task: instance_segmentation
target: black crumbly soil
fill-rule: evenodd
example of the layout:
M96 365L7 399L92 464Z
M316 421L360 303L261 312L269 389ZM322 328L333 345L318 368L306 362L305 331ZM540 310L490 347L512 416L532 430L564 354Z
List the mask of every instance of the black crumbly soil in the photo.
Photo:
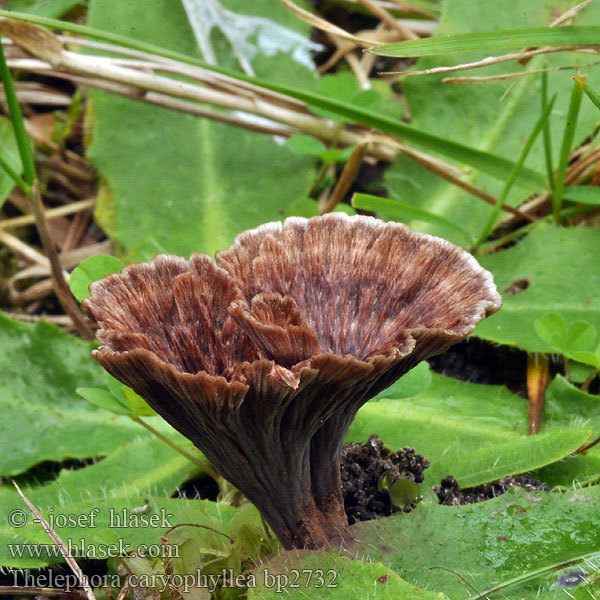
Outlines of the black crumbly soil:
M377 435L372 435L366 443L345 444L342 450L341 465L342 488L346 513L350 524L390 515L398 511L409 512L415 505L403 508L392 504L388 487L382 487L380 483L384 478L387 486L396 481L403 479L422 484L424 477L424 471L430 464L428 460L415 452L414 448L406 447L394 452L388 450ZM506 477L473 489L462 490L453 476L448 476L442 480L440 487L433 487L441 505L464 505L491 499L504 493L515 486L529 490L550 491L545 484L527 475Z
M536 490L549 492L550 490L545 484L526 475L520 476L506 477L479 487L467 490L462 490L454 477L448 476L442 480L440 487L434 487L434 491L438 497L441 504L453 506L475 503L494 498L504 493L515 486L529 490Z
M341 464L342 487L346 513L350 524L383 516L387 516L402 509L394 506L391 502L388 488L378 489L379 481L385 477L389 483L402 479L406 479L416 483L422 483L424 470L429 466L429 461L420 455L416 454L414 448L406 447L393 453L386 449L383 443L376 435L372 435L366 444L354 443L345 445L342 451Z

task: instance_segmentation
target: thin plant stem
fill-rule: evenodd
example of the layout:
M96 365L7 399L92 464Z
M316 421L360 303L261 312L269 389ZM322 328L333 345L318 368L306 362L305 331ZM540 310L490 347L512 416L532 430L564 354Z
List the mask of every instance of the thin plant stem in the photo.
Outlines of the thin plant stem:
M557 169L556 180L553 192L552 201L553 215L555 223L560 223L560 214L562 206L565 183L566 173L572 146L581 103L586 77L578 74L574 77L574 81L560 152L559 164Z
M489 218L476 241L472 251L476 250L488 237L511 189L530 151L538 136L547 122L555 101L556 101L556 93L550 102L546 106L536 123L521 152L519 157L514 166L495 205Z
M367 144L359 144L354 149L348 161L345 165L338 181L326 204L321 211L321 214L331 212L342 199L350 188L356 177L361 167L367 151Z
M33 182L30 199L38 231L47 257L49 261L54 287L59 301L66 314L70 316L76 328L84 339L90 340L94 339L95 335L93 328L81 311L77 302L73 295L65 278L57 249L50 233L41 198L39 187L39 183L36 178Z
M219 481L220 477L212 467L206 462L198 459L147 423L138 416L131 416L131 419L142 426L158 438L195 465L197 466L211 477L217 481Z
M22 113L13 85L0 38L0 75L4 87L6 99L14 132L18 147L24 171L26 183L31 186L37 177L29 139L26 133Z
M545 161L548 178L548 182L551 190L554 191L554 177L553 170L552 147L550 124L549 118L544 122L543 133L544 149L545 157ZM548 104L548 97L547 82L548 78L546 72L543 72L541 78L541 98L542 112L544 112Z

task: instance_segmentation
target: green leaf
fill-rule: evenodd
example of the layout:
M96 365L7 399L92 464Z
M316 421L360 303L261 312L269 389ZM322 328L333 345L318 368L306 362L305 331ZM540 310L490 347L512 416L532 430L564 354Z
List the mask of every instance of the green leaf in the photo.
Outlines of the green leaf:
M596 339L597 335L596 328L584 321L576 321L570 325L570 326L565 339L565 344L571 354L589 350Z
M600 297L597 292L600 287L600 274L597 267L600 254L600 237L593 228L565 228L548 225L539 225L513 248L478 258L481 265L493 273L495 282L503 297L503 306L500 311L479 324L474 335L496 342L517 346L530 352L555 352L551 344L538 336L534 323L549 313L557 313L568 323L583 321L596 330L600 330ZM521 282L526 288L515 294L513 290L515 282Z
M47 517L52 516L57 526L55 530L65 542L81 547L82 539L87 553L100 552L105 541L122 539L125 547L160 543L160 536L169 527L179 522L179 512L194 506L197 517L201 519L204 513L216 518L224 525L236 512L232 507L207 501L189 501L169 498L181 483L190 477L195 468L184 457L159 440L151 439L123 445L101 461L78 470L62 470L56 480L47 485L27 487L23 490L35 506ZM0 513L7 516L13 510L24 509L28 515L27 525L13 528L5 518L0 525L0 565L32 568L63 561L62 557L50 556L42 549L41 557L12 556L9 544L49 544L50 540L41 526L37 524L12 485L8 483L0 486ZM157 515L146 526L137 524L135 514ZM71 520L65 523L59 515L65 515ZM93 512L97 512L94 521L88 521Z
M568 354L569 358L584 364L591 366L595 368L600 368L600 354L597 350L597 353L581 351L578 351L573 353Z
M564 427L545 430L541 436L527 436L527 403L503 387L468 383L432 373L431 384L418 394L403 398L394 396L394 385L380 394L378 402L370 402L361 408L349 430L346 441L366 441L371 434L377 433L384 443L393 449L409 445L430 460L431 465L425 472L425 486L438 485L444 476L453 475L462 486L476 486L509 475L526 472L557 461L572 453L590 437L592 428L585 422L577 423L577 430Z
M24 12L51 18L59 18L73 8L80 6L84 6L86 0L10 0L6 7L7 10Z
M409 398L417 395L429 387L432 381L432 374L430 370L429 365L426 361L423 361L389 387L381 392L370 401L373 402L384 398L398 399Z
M579 203L593 205L600 205L600 187L594 186L573 186L569 187L566 187L563 194L563 197L568 200Z
M131 412L130 408L120 401L108 391L102 388L92 388L80 387L75 390L78 394L96 406L109 411L115 414L122 415L131 415Z
M331 148L327 148L323 142L311 136L298 134L295 134L288 139L288 148L295 154L306 156L310 156L319 158L326 162L344 162L348 160L353 150L352 147L341 149Z
M562 315L555 313L549 313L534 322L534 327L537 334L543 341L554 348L561 349L566 341L567 331L566 323Z
M3 442L0 457L0 474L8 476L17 474L42 461L60 461L70 458L81 458L105 455L131 437L147 438L152 436L128 418L100 410L76 394L77 387L103 387L106 382L106 374L90 357L91 345L65 333L55 326L42 321L34 325L14 322L0 312L0 372L7 374L0 379L0 438ZM161 430L171 436L176 435L166 423L161 422Z
M538 75L524 76L512 82L500 81L477 85L449 85L442 82L447 74L403 77L402 86L411 114L411 125L419 130L514 161L519 156L540 112L540 81ZM494 210L491 206L434 174L407 157L400 156L384 174L390 198L415 206L459 224L474 237L480 233ZM504 0L488 0L484 3L467 0L453 0L444 4L444 11L434 38L498 29L504 30L520 27L548 27L555 4L552 0L516 0L507 11ZM547 90L549 99L556 93L557 98L549 118L554 165L557 159L572 86L572 71L558 70L547 73ZM516 62L491 65L474 73L489 76L584 64L590 61L582 55L570 53L556 53L533 58L525 65ZM586 102L581 105L574 142L577 146L595 130L598 111L591 103ZM462 179L497 198L502 192L508 173L499 181L492 179L482 169L481 173L465 171ZM413 68L419 70L465 63L465 57L441 56L421 58ZM539 141L532 147L526 165L535 172L546 172L546 158L543 145ZM600 7L594 3L580 12L578 18L590 23L600 22ZM506 202L515 206L525 201L529 195L513 185ZM600 87L600 69L589 69L588 80L589 85ZM447 231L431 224L424 231L448 238ZM544 191L548 184L545 177L534 181L537 193ZM482 51L477 56L467 56L469 61L490 56ZM463 239L454 234L451 241L461 245Z
M470 453L461 454L458 465L455 458L445 457L434 465L435 472L454 475L461 487L472 488L508 475L515 475L528 472L546 465L555 463L572 454L590 439L592 431L586 430L578 430L566 429L543 433L533 436L523 437L503 443L485 446Z
M320 214L318 202L309 198L305 198L294 202L289 205L283 215L283 219L292 216L298 216L308 218L316 216Z
M563 377L558 375L546 389L545 400L542 422L550 427L584 427L593 430L593 437L600 435L600 396L586 393L571 384ZM572 489L574 485L586 485L600 480L600 444L582 454L568 457L564 460L548 466L533 474L551 486L559 486L565 489Z
M145 400L130 388L124 385L121 390L129 408L132 417L147 416L156 416L157 414L152 407L149 406Z
M284 596L293 600L307 598L324 599L363 600L367 598L375 598L379 600L442 600L446 597L440 593L418 588L397 576L399 575L381 562L365 562L328 552L310 553L303 551L289 552L269 561L267 568L258 567L254 572L257 586L249 587L248 600L276 600Z
M228 246L239 232L267 221L278 220L288 204L304 196L310 184L312 161L294 155L265 135L91 90L92 108L89 114L93 141L88 153L106 182L108 192L100 202L99 212L113 217L101 219L102 224L122 247L127 260L145 260L161 251L185 256L198 251L210 253ZM159 0L149 5L145 0L90 0L88 23L97 28L128 34L192 56L198 56L198 46L182 5L168 0ZM289 56L279 55L269 58L258 51L251 62L255 71L274 79L293 78L302 83L314 80L312 72ZM293 29L308 30L282 8L269 2L256 2L250 7L244 3L244 13L282 20ZM220 64L239 68L224 38L219 37L214 45ZM233 11L241 9L241 3L230 0L224 5Z
M552 566L568 559L575 559L569 570L577 570L577 557L597 556L600 548L600 486L563 494L512 490L492 500L470 505L453 507L422 503L410 513L359 523L351 529L360 542L353 547L353 554L365 561L380 561L405 580L414 585L443 593L449 598L463 599L501 583L516 579L515 584L502 590L503 594L482 594L479 598L494 597L557 599L565 597L565 588L556 585L558 567ZM582 558L579 564L588 569Z
M594 26L564 26L552 28L545 27L497 31L477 32L440 37L435 37L418 40L388 44L368 49L373 53L380 56L397 57L412 57L442 55L464 52L495 52L499 50L519 49L525 47L550 46L596 45L600 34L600 27Z
M22 168L18 149L10 120L0 116L0 154L12 171L18 174L22 172ZM10 191L14 188L15 184L13 179L4 169L0 168L0 209Z
M118 273L124 267L124 263L119 259L113 256L107 255L96 255L84 260L79 266L75 268L71 274L69 283L71 291L75 297L80 302L90 296L89 285L109 274L114 273Z
M60 461L73 458L83 458L106 455L127 440L155 438L154 436L126 417L108 413L93 406L78 395L75 389L83 387L96 387L91 395L101 403L108 402L108 393L103 388L107 382L114 396L109 377L90 357L91 345L65 333L55 326L42 321L34 325L15 322L0 313L0 369L11 376L0 379L0 409L3 415L0 425L0 437L3 441L3 450L0 454L0 474L15 475L43 461ZM161 419L153 425L164 434L186 445L188 441ZM124 386L115 380L118 390L117 399L124 398L121 390Z
M414 222L431 223L438 226L442 229L450 232L451 237L457 235L461 238L463 243L470 243L472 240L470 234L457 224L443 217L414 206L394 200L391 200L366 194L356 193L352 199L352 204L354 208L365 210L377 213L379 217L385 220L392 220L409 223L414 227Z

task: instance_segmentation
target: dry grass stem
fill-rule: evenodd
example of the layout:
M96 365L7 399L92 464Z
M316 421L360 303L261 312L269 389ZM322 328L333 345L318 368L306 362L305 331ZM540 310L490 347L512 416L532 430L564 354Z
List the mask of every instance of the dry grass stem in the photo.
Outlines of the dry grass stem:
M93 340L95 336L94 331L90 323L80 310L79 305L71 292L60 262L58 252L53 239L50 234L39 189L39 182L35 181L32 187L31 200L32 208L39 236L50 265L53 283L57 297L65 313L70 316L83 339Z
M367 48L379 45L379 41L369 38L364 38L351 34L322 18L317 16L310 12L301 8L291 0L280 0L281 3L293 14L301 20L315 28L326 32L334 34L342 38L352 42L358 46Z
M444 168L443 164L436 160L432 161L430 156L403 145L399 150L404 154L408 156L434 173L463 189L469 193L483 200L489 204L494 205L498 204L498 199L492 195L477 188L454 174L451 170ZM510 213L520 219L530 222L535 220L532 216L517 209L507 204L503 204L501 208L505 211Z
M348 161L345 165L334 189L321 211L321 214L331 212L339 202L341 202L356 178L366 156L366 144L359 144L353 151Z
M517 61L543 54L566 51L581 50L582 46L558 46L554 47L545 47L523 52L514 53L498 56L490 56L478 61L456 65L444 66L418 71L390 72L383 72L379 75L394 75L411 76L437 74L480 68L500 63L512 61ZM596 53L597 46L587 47Z
M13 252L29 261L42 266L49 270L50 266L48 259L42 254L15 236L7 232L0 229L0 243L10 248Z
M75 328L72 319L66 315L31 315L22 313L10 312L5 312L4 314L13 319L23 322L32 323L36 323L43 320L64 328L74 330Z
M573 65L525 71L488 76L458 77L449 77L442 79L442 83L451 84L489 83L491 82L511 80L520 78L526 76L539 74L547 72L587 68L600 64L597 62L584 65Z
M377 3L372 0L359 0L360 4L361 4L370 11L389 27L397 32L406 40L410 40L419 39L419 36L409 29L404 26L387 11L386 8Z
M96 600L94 593L88 582L87 578L75 560L69 553L65 544L52 528L48 522L35 506L31 502L22 491L17 483L13 480L12 482L24 502L37 518L39 523L42 525L45 531L54 543L58 546L63 557L85 591L88 600Z
M95 198L74 202L66 205L51 209L45 210L46 219L49 220L65 216L94 208L96 202ZM25 215L23 216L0 220L0 229L16 228L35 224L35 217L32 215Z

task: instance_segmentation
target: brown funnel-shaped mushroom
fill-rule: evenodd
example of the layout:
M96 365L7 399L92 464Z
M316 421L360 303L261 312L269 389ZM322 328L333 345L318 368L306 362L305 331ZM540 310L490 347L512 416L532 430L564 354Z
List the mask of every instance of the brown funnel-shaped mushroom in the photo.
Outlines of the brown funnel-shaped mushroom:
M427 357L436 354L469 335L480 320L498 310L502 302L490 276L468 253L442 239L413 232L404 225L337 213L310 219L292 218L242 233L228 250L217 254L216 264L206 255L194 254L189 261L162 254L149 263L134 264L91 285L91 296L83 305L101 326L97 337L104 345L92 354L115 378L130 386L175 428L192 440L222 474L256 505L286 548L318 548L328 543L351 539L341 495L339 460L344 436L359 407Z

